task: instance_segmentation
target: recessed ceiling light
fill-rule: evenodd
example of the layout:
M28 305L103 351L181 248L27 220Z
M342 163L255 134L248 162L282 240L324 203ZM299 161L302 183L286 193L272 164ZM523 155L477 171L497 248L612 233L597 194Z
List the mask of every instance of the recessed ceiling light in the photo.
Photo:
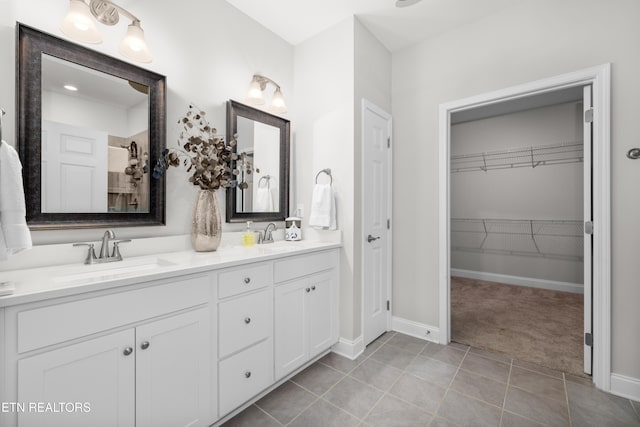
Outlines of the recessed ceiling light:
M66 90L73 91L78 91L78 88L72 85L64 85L64 87Z
M395 6L399 8L407 7L415 4L421 1L422 0L396 0Z

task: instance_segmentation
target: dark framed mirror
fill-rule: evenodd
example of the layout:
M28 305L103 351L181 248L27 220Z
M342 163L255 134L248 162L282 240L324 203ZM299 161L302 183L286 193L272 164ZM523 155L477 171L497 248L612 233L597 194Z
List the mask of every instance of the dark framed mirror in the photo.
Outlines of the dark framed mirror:
M23 166L27 224L32 229L54 229L165 225L165 180L152 179L153 168L166 144L166 80L163 76L39 31L22 24L17 24L17 109L18 113L17 146Z
M282 221L288 216L289 208L290 141L290 122L286 119L251 107L230 99L227 104L227 142L236 139L235 151L238 156L234 167L239 171L237 188L227 188L226 211L226 222L263 221Z

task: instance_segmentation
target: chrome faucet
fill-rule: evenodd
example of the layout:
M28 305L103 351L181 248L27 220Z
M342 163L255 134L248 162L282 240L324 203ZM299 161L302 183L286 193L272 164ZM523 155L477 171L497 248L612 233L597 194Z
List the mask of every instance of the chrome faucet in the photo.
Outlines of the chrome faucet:
M122 261L123 259L119 249L119 244L124 243L131 242L131 239L118 240L114 240L116 236L112 229L110 229L105 231L102 240L100 252L98 257L96 257L94 246L94 243L90 242L84 242L74 243L73 246L88 246L88 252L85 260L85 264L105 263L109 262ZM109 252L109 245L110 241L114 245L110 255Z
M277 229L275 223L269 223L266 227L263 233L260 233L258 243L261 244L273 243L274 241L272 233L274 231Z
M115 239L115 233L110 229L109 229L105 231L105 232L102 239L102 243L99 256L100 259L107 258L109 257L109 244L110 240Z

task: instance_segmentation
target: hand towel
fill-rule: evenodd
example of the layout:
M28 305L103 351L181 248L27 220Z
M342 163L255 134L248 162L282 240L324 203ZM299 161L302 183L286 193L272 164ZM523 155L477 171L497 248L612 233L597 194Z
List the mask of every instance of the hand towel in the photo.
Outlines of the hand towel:
M25 220L26 211L22 178L22 166L17 153L13 147L2 140L0 144L0 260L6 260L9 256L32 247L31 235Z
M270 187L264 186L266 187L259 187L256 192L256 199L254 202L254 211L259 212L274 212L274 207L272 193Z
M309 220L309 225L315 228L336 230L336 216L335 197L332 188L330 184L316 184L313 191L311 207L311 212Z

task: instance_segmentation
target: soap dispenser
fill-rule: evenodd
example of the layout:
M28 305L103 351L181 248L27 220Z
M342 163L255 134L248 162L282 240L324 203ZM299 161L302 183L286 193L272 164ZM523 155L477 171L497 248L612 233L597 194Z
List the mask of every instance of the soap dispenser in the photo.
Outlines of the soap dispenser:
M242 235L242 245L245 246L253 246L255 242L255 237L254 233L251 229L251 227L252 221L247 221L246 229L244 233Z

